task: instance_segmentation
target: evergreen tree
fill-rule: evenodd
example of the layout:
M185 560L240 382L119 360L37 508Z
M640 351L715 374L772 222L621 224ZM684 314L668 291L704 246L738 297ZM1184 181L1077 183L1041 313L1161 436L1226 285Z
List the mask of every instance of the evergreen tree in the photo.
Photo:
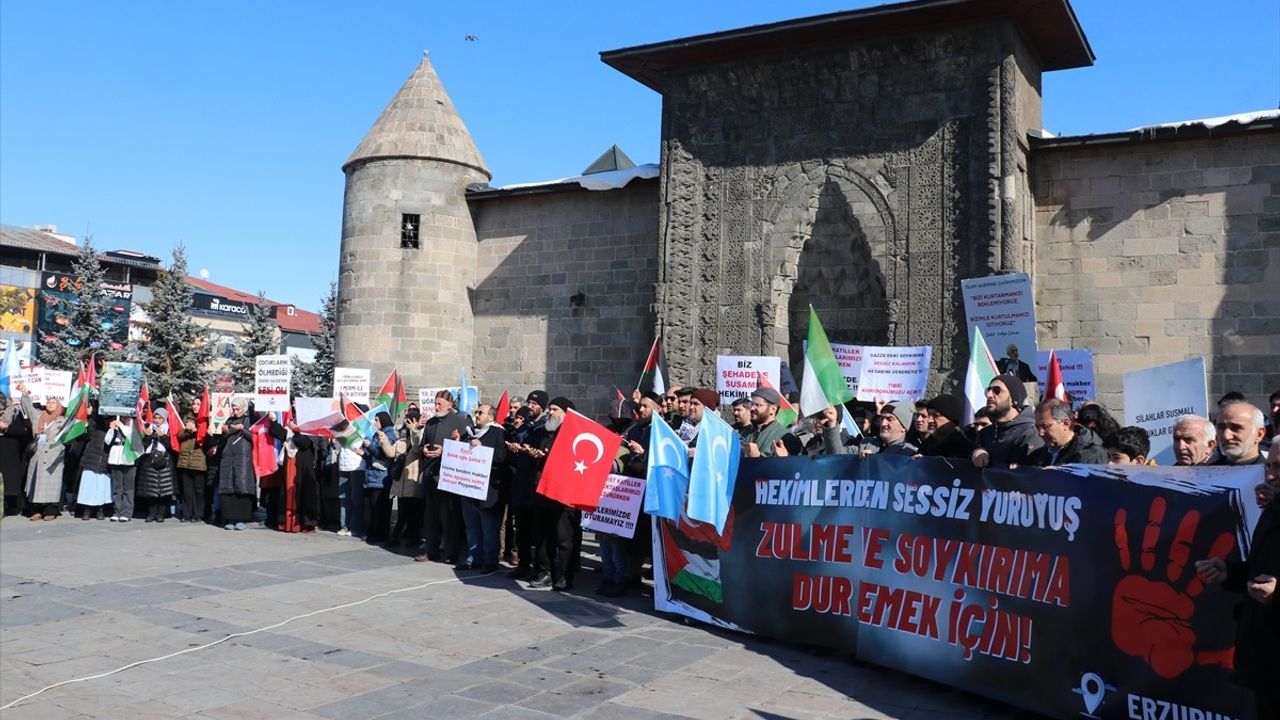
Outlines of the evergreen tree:
M335 358L335 352L337 320L337 284L332 282L323 304L321 315L321 329L319 334L312 336L311 341L317 352L313 361L311 370L312 376L311 380L317 396L326 397L332 393Z
M249 323L232 364L232 374L236 392L251 392L255 389L256 360L257 356L278 354L279 344L277 337L277 326L271 315L271 306L266 300L264 293L260 292L257 303L250 308Z
M208 369L213 357L213 348L206 338L204 329L188 315L193 301L193 290L187 279L187 265L184 246L180 243L173 251L172 264L168 270L161 270L152 291L152 300L144 306L150 320L146 339L140 344L139 357L154 400L161 401L171 393L183 406L199 396L208 378Z
M100 361L115 360L123 358L124 350L113 348L110 328L103 325L112 299L102 285L106 280L106 274L95 252L91 236L86 236L72 266L72 274L79 279L79 285L73 286L74 304L60 309L60 315L66 318L66 323L60 323L52 339L41 336L37 353L39 363L55 369L75 371L95 353Z

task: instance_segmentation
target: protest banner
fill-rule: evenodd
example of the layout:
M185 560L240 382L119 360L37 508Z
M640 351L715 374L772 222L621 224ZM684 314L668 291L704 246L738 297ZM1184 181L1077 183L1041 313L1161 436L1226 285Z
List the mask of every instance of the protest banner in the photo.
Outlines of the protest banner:
M98 377L99 385L99 414L106 416L122 416L131 417L136 415L138 400L142 384L142 367L140 363L120 362L110 361L104 363Z
M433 411L436 394L440 391L447 391L452 395L455 409L460 408L461 390L459 386L443 387L420 388L418 395L419 404L421 408L427 408L428 415ZM466 389L469 401L468 407L474 409L479 403L479 395L477 386L468 385Z
M716 387L722 405L727 405L740 398L748 398L758 385L758 374L763 374L774 388L780 388L782 383L781 368L781 359L777 357L757 356L717 356L716 377Z
M370 370L361 368L349 368L335 367L334 372L334 383L333 394L335 398L343 395L352 402L368 406L370 402Z
M927 391L931 358L931 346L903 347L888 347L864 346L857 387L856 399L862 401L880 400L887 403L913 401L924 397Z
M595 510L583 511L581 524L584 530L591 530L630 539L634 534L645 495L646 479L610 474L607 478L599 503Z
M967 337L973 337L974 326L979 327L999 370L1015 374L1024 382L1038 381L1038 377L1029 363L1035 361L1037 350L1034 299L1030 278L1026 273L1014 273L986 277L965 279L960 281L967 319Z
M73 375L70 371L62 371L41 367L25 369L13 378L11 385L15 392L15 396L21 395L17 388L25 388L27 394L35 402L43 403L48 397L55 397L65 405L69 400Z
M856 398L858 391L858 378L861 370L863 350L863 346L833 343L830 344L842 374L852 393Z
M256 357L255 376L255 411L288 411L290 407L291 358L287 355L264 355Z
M255 395L247 393L212 393L210 397L209 424L209 433L218 434L222 432L223 425L231 415L231 404L238 400L247 410Z
M1236 561L1259 514L1251 488L1262 480L1262 468L1160 468L1141 466L1069 466L1059 469L980 470L934 458L826 456L815 458L743 459L728 521L722 535L705 524L654 518L655 608L789 642L830 647L861 660L904 671L1054 718L1130 718L1132 707L1170 707L1169 717L1251 717L1252 694L1230 683L1229 654L1236 633L1231 611L1240 596L1199 585L1192 561L1212 554Z
M1097 399L1093 352L1089 349L1063 349L1055 351L1063 379L1063 383L1072 400L1073 407L1078 407L1083 401ZM1037 356L1037 373L1041 399L1046 398L1046 386L1048 375L1049 351L1038 351Z
M78 276L55 272L42 272L36 320L36 337L49 342L56 342L60 330L71 322L78 301L74 292L82 285L82 279ZM109 300L101 321L110 338L112 349L123 349L128 341L130 314L133 291L132 283L102 282L102 287Z
M1201 356L1183 361L1130 372L1123 374L1123 388L1125 425L1134 425L1147 430L1150 440L1149 458L1161 465L1173 465L1175 461L1172 443L1173 427L1178 417L1189 414L1208 418L1207 390L1204 361Z
M445 439L441 459L438 489L465 497L481 500L485 500L489 490L493 457L493 449L482 445L472 447L469 443Z

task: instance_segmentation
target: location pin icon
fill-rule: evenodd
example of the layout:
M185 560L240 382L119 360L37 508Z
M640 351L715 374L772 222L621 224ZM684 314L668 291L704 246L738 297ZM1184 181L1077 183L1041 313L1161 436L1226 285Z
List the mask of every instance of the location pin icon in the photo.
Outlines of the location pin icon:
M1104 697L1105 691L1105 684L1100 676L1094 673L1085 673L1081 679L1079 690L1083 698L1085 705L1087 714L1092 715L1099 705Z

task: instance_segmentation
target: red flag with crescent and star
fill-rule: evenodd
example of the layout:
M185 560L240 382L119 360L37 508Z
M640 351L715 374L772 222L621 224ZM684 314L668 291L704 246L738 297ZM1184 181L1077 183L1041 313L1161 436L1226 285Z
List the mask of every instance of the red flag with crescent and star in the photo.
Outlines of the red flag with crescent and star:
M597 507L621 443L621 437L582 415L570 410L566 415L548 455L537 490L542 495L565 505L591 511Z

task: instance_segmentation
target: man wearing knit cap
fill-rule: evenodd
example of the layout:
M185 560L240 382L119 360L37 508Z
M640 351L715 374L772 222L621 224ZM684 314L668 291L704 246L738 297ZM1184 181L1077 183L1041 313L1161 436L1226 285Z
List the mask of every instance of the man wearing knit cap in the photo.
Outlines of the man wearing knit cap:
M920 455L935 457L970 458L974 444L959 426L964 414L964 398L952 395L939 395L926 403L931 432L921 445Z
M1036 430L1034 416L1030 410L1023 410L1022 405L1027 397L1025 388L1015 375L1005 373L993 379L986 390L986 407L993 423L978 435L977 446L971 456L973 464L978 467L996 466L1000 467L1026 465L1030 454L1044 445Z
M775 447L777 443L781 443L790 455L799 455L804 448L797 437L776 421L777 412L782 398L774 388L763 387L755 390L751 397L751 419L756 428L745 440L744 451L748 457L771 457L776 454Z
M906 441L906 437L914 422L915 412L914 404L903 401L883 406L879 414L880 422L879 438L881 443L879 454L886 455L913 456L917 454L917 448Z
M526 400L526 408L532 417L508 438L507 447L513 470L510 495L510 505L515 521L516 540L518 560L517 568L507 575L513 579L528 579L551 574L545 551L540 554L535 551L534 535L535 513L533 503L543 458L540 454L548 432L546 427L548 394L541 389L529 393Z

